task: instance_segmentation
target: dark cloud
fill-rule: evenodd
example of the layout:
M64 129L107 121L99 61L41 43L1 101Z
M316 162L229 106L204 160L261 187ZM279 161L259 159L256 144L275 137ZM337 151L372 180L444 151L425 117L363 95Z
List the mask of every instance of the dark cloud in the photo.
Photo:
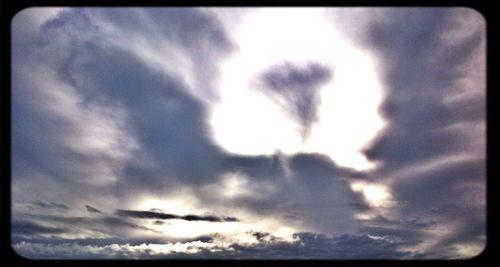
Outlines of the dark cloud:
M232 217L222 217L211 215L202 216L198 215L177 215L164 213L148 211L121 210L117 210L117 214L121 216L137 218L152 219L163 219L161 220L179 219L189 221L197 221L220 222L239 222L238 218Z
M264 239L261 232L261 239L257 244L251 245L234 244L229 247L233 250L227 250L220 252L202 252L195 257L218 259L282 259L394 259L411 258L413 253L398 249L403 244L402 242L371 238L367 235L342 235L331 237L325 235L313 233L295 233L293 242L287 242L265 234L268 238ZM171 255L174 258L178 255Z
M146 167L139 162L131 162L124 167L125 182L135 184L140 187L164 189L161 184L165 177L179 177L177 182L186 183L204 183L216 178L221 171L220 160L222 155L218 148L209 140L205 123L205 107L194 98L188 94L185 85L181 82L167 75L158 75L147 71L147 67L129 55L118 51L112 51L107 50L94 51L97 55L90 60L80 71L80 75L86 76L93 80L94 88L98 88L100 93L124 104L131 113L130 126L141 131L138 137L142 151L138 154L147 157L152 157L154 161ZM99 74L113 68L114 76L104 76ZM192 162L196 162L196 168L192 168ZM115 75L123 78L116 80Z
M290 167L294 170L296 170L296 174L303 177L307 179L307 175L313 178L317 178L322 179L322 177L337 177L346 179L350 179L354 178L361 179L367 178L366 173L349 168L339 166L331 159L327 156L322 154L316 153L298 153L291 157L290 162Z
M427 221L408 221L395 228L387 224L378 228L379 233L386 234L392 229L398 235L419 236L411 233L412 229L437 227L438 222L443 225L454 225L454 230L430 250L444 256L455 244L462 242L477 242L485 233L484 207L485 193L485 135L480 130L478 135L472 135L473 129L485 122L485 82L481 76L484 71L484 55L485 29L484 21L478 13L469 9L390 9L384 10L384 18L375 18L367 29L368 39L363 40L376 54L382 63L379 70L387 91L381 110L389 125L365 151L366 156L381 163L381 168L373 171L371 175L381 180L392 177L391 190L397 202L392 212L403 219L417 215L426 217ZM443 210L450 205L456 207L454 214L432 212L436 210ZM471 156L454 162L453 156L466 154ZM458 96L467 91L469 95L450 102L450 98ZM467 21L467 28L460 24L462 20Z
M91 206L87 205L85 205L86 210L91 213L102 213L101 211Z
M50 227L41 225L33 222L25 221L13 221L11 225L12 225L12 234L15 235L28 235L51 234L60 234L66 232L67 230L63 228L55 227Z
M81 232L91 233L93 236L113 233L113 235L126 236L131 229L148 233L159 233L156 230L136 224L119 217L104 216L98 217L77 217L37 214L16 214L15 218L21 218L12 222L12 228L17 230L12 233L23 238L35 239L44 238L43 234L54 234L53 238L62 238L60 234L73 235L81 235ZM49 227L44 225L51 225Z
M250 233L255 237L257 241L263 241L267 240L270 241L275 241L277 238L269 233L265 232L258 231L254 231Z
M431 219L426 219L415 216L408 220L396 220L388 219L380 215L372 219L364 221L366 225L377 226L388 226L406 228L414 230L425 230L434 229L439 223L438 221Z
M479 201L481 202L481 196L480 192L474 192L474 181L480 185L484 183L485 172L484 159L477 159L453 164L449 164L438 169L422 173L409 174L402 178L395 181L393 187L396 198L407 206L411 205L413 212L425 211L429 211L450 205L459 205L465 207L464 203L473 206Z
M285 159L285 156L278 153L275 154L270 156L254 156L232 155L226 155L223 160L222 164L226 167L226 171L231 172L240 172L245 174L251 177L256 180L267 180L274 179L285 176L285 168L283 160Z
M276 100L284 108L289 112L299 121L303 128L302 133L303 137L306 137L312 124L317 120L317 110L320 103L319 90L322 85L331 79L332 73L328 68L317 63L310 63L305 66L300 66L287 62L276 66L262 74L260 78L263 84L263 88L265 92L270 93L272 98Z
M354 212L369 209L362 196L350 189L350 182L354 179L366 179L366 173L347 168L337 166L335 162L325 155L314 153L299 153L290 158L289 163L295 182L294 186L301 189L309 194L310 200L319 205L322 203L328 203L332 206L344 206L352 211L350 217ZM339 197L333 197L329 194L338 194Z
M375 23L369 28L370 43L375 52L384 60L382 72L388 92L382 107L382 111L390 125L365 153L369 159L383 161L386 169L395 169L410 165L417 161L448 153L461 153L468 142L462 133L455 131L437 131L458 122L481 121L485 119L485 98L481 95L453 104L444 103L445 98L454 94L458 94L460 89L480 91L485 89L485 83L474 84L474 88L461 88L455 84L459 79L465 77L470 71L466 66L474 51L484 42L484 27L470 33L465 37L450 44L443 41L443 34L457 29L451 18L455 15L451 9L427 9L423 10L404 9L387 11L387 20Z

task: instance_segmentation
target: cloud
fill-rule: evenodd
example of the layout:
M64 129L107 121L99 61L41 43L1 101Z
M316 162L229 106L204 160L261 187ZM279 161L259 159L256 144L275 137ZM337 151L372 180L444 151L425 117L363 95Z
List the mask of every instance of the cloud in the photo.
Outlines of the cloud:
M158 234L159 232L149 227L143 226L119 217L106 216L96 217L86 217L66 216L39 214L30 214L16 213L14 217L15 219L12 223L12 235L15 240L41 240L48 243L52 239L96 239L109 238L119 236L123 238L133 238L134 232L142 232L144 237L150 234Z
M190 86L186 89L200 100L216 100L217 94L213 87L219 72L217 66L218 61L234 50L234 46L231 42L221 22L211 13L199 8L145 8L141 9L91 9L91 15L92 19L102 22L104 29L110 29L109 35L115 35L114 29L118 29L120 38L110 42L136 55L144 62L157 70L166 70L172 75L187 82ZM128 41L127 44L120 44L121 41Z
M32 202L32 204L40 208L49 209L64 210L68 210L68 208L66 205L58 203L53 202L49 202L36 201Z
M13 85L13 177L19 192L31 190L28 177L38 177L42 181L48 180L64 188L85 186L93 188L82 192L80 198L92 200L91 194L107 194L112 186L114 197L124 200L131 194L146 192L160 195L181 185L201 185L217 182L221 176L229 172L242 171L254 179L279 179L285 175L281 155L263 156L228 155L214 144L206 125L208 109L198 95L192 93L192 84L175 71L158 66L141 52L156 51L164 64L176 66L178 59L160 48L134 50L136 40L148 40L147 45L153 45L155 40L167 47L183 46L183 53L197 64L203 65L207 56L214 59L228 52L229 41L217 19L199 10L140 10L118 9L111 12L105 9L71 9L48 21L41 29L39 53L31 55L20 53L24 46L22 38L14 40L19 50L13 50L15 74ZM293 67L287 70L288 76L275 76L286 84L296 80L306 87L314 86L324 81L330 72L317 64L310 64L304 70ZM72 202L78 203L79 199L70 198L74 191L62 189L59 193ZM40 66L45 70L28 74L25 70L32 70L32 66ZM52 188L36 188L42 194L51 194ZM36 103L28 100L35 94L39 94ZM210 47L210 53L205 53L202 43ZM29 120L22 119L34 114L37 119ZM121 47L126 42L130 47ZM179 15L182 19L172 20ZM130 33L128 40L125 33Z
M383 80L387 95L380 110L389 124L375 141L366 148L365 155L370 159L381 163L380 168L367 175L388 184L397 203L391 213L392 218L405 218L417 216L427 219L434 227L427 233L429 245L423 251L433 251L444 257L461 257L457 251L450 254L449 250L461 241L484 245L484 241L479 241L485 233L485 49L485 22L481 15L471 9L454 8L450 9L383 9L383 16L373 16L371 21L366 25L364 38L356 40L373 50L380 62L379 72ZM457 205L457 215L446 213L433 213L433 209L440 209L451 205ZM408 223L393 231L410 229L416 225ZM426 235L419 231L414 237ZM474 252L469 251L467 255L472 256ZM471 216L471 208L476 210Z
M12 234L32 235L45 234L59 234L68 231L62 228L54 227L49 227L37 224L32 222L26 221L13 221L12 224Z
M446 127L459 123L485 121L484 79L477 79L472 85L465 87L458 82L462 79L471 79L471 75L474 71L469 68L469 61L485 58L481 51L484 40L484 27L468 32L466 36L453 41L445 41L443 35L449 31L464 30L453 24L455 17L461 13L452 9L429 9L420 11L412 10L388 11L387 17L395 23L380 22L373 24L369 31L373 48L381 57L385 57L382 73L389 92L381 110L390 123L384 134L366 151L366 155L372 160L384 160L387 168L399 168L423 159L448 153L460 153L466 149L465 145L470 142L463 132L455 130L445 131ZM460 94L460 90L469 90L476 93L471 97L450 103L447 99L455 94ZM420 24L409 23L397 24L408 16ZM481 24L478 18L474 16L472 22ZM478 71L484 72L484 64ZM397 149L396 144L405 143ZM461 11L467 14L474 11ZM429 146L424 144L434 144Z
M242 212L242 216L251 214L251 220L259 217L276 218L289 226L328 232L334 231L338 233L355 232L360 225L356 222L355 214L370 209L361 194L352 191L349 185L353 179L365 179L364 173L347 168L339 167L325 155L310 153L303 153L290 156L280 155L269 157L249 157L237 158L233 166L238 166L230 176L238 182L232 187L218 185L227 180L218 182L211 186L198 189L195 193L202 203L211 204L217 207L231 208L238 212ZM240 194L220 194L221 189L225 192L245 192Z
M223 25L212 13L202 9L77 9L51 12L41 21L33 21L22 15L13 20L12 145L13 245L31 257L77 258L82 257L163 257L173 251L172 256L181 257L292 258L301 255L306 258L355 258L458 257L469 254L459 249L463 246L484 244L485 129L484 64L484 22L473 11L461 9L386 9L363 18L363 27L356 29L356 43L376 54L378 73L383 81L386 98L381 110L389 126L363 151L369 159L380 163L379 167L367 173L341 167L325 155L317 153L284 154L280 152L252 156L231 154L218 146L207 124L211 106L216 101L220 62L227 56L238 51L226 33L232 25ZM332 78L333 71L317 63L302 65L284 63L263 71L257 80L264 86L261 90L284 108L307 131L316 120L320 88ZM157 230L169 227L168 219L209 222L257 221L256 217L311 233L296 234L296 242L287 243L262 229L253 233L258 245L229 244L230 249L216 243L214 237L178 241ZM385 185L397 204L390 209L373 209L359 192L353 192L350 185L359 179ZM200 205L183 215L144 210L142 199L165 200L173 192L182 200L188 199ZM229 195L219 193L227 176L235 177L246 193ZM19 203L30 203L38 212L65 211L66 216L24 213L17 209ZM101 210L118 210L117 216L86 216L102 211L88 205L78 210L85 203L96 203ZM195 215L207 211L214 214L230 214L235 217ZM65 204L38 201L37 199L55 199ZM359 213L369 213L372 219L359 219ZM319 233L336 234L330 238ZM468 23L460 24L462 16Z
M87 205L85 205L86 210L91 213L102 213L101 211L91 206Z
M157 212L147 211L121 210L117 210L117 214L121 216L138 218L153 219L160 219L164 220L179 219L189 221L197 221L220 222L238 222L239 220L234 217L220 217L212 215L203 216L197 215L183 215L183 216L171 214Z
M209 239L204 241L198 240L181 243L145 243L133 245L129 244L115 244L95 246L72 243L64 243L45 245L28 242L21 242L14 244L14 248L22 255L32 258L50 258L61 255L65 258L81 259L86 258L119 258L184 259L190 259L194 258L201 259L268 259L392 259L411 258L413 253L406 251L399 251L398 247L402 243L381 238L374 238L367 235L342 235L334 237L312 233L294 233L294 240L290 242L274 238L259 241L253 244L223 243L216 239Z
M198 10L185 9L173 10L163 10L172 16L161 16L162 12L148 9L137 12L125 9L107 13L107 9L70 9L47 21L36 35L29 37L37 40L35 49L28 49L26 36L16 33L13 40L17 49L13 53L13 107L13 180L16 192L30 192L34 190L30 185L34 176L40 178L39 184L56 184L62 188L58 195L78 205L79 199L72 198L74 186L90 186L92 190L83 190L77 197L90 199L92 194L106 194L109 190L108 185L117 183L117 195L129 195L129 188L158 188L159 192L174 181L180 183L202 183L218 176L220 167L218 161L222 153L211 142L207 134L204 120L205 107L189 92L193 86L203 92L209 91L192 85L173 71L159 74L155 64L151 64L139 53L148 49L134 50L134 40L158 37L165 46L182 46L183 54L195 62L194 66L207 70L215 68L212 64L218 56L228 52L229 43L216 19ZM115 43L108 30L114 27L130 30L142 37ZM156 48L151 51L164 51L162 62L171 62L171 67L176 67L175 53L168 54L165 50ZM123 28L123 17L145 27L141 29ZM37 194L52 195L52 186L36 188ZM146 23L149 18L160 27L149 27ZM21 20L15 20L12 27L14 33ZM197 168L191 168L191 160L196 160L199 164ZM211 71L193 71L201 76ZM203 86L209 85L208 79L203 78ZM24 48L38 53L23 53ZM128 48L120 47L125 43L131 44ZM148 19L144 20L141 14L146 14ZM14 193L14 198L21 196Z
M302 127L302 137L306 137L310 130L311 125L318 119L317 109L320 103L319 92L321 86L330 80L332 75L331 71L327 68L317 63L310 63L305 66L295 65L289 62L275 66L261 75L260 79L263 85L262 90L267 93L279 104L286 110L291 113L294 118L299 121Z
M286 162L293 158L278 154L267 156L249 156L228 154L215 145L206 127L207 106L191 93L191 84L173 71L161 71L131 48L120 47L104 35L98 35L113 25L120 29L125 26L117 22L124 16L131 15L139 26L146 22L134 16L147 13L138 12L106 14L103 10L75 10L81 15L73 17L65 16L45 28L49 35L65 37L80 45L63 48L68 53L53 64L57 67L58 83L68 84L78 95L76 103L96 104L99 108L95 118L100 118L104 114L119 114L118 118L114 117L96 122L96 125L111 125L110 129L103 132L116 132L117 136L108 137L116 142L116 147L100 149L94 153L68 153L66 144L59 142L54 144L51 149L40 147L32 154L45 161L43 166L48 166L50 178L67 184L66 174L70 174L73 180L82 175L81 180L85 181L96 175L89 166L96 165L96 169L106 168L100 176L120 177L107 185L96 188L92 192L105 192L112 187L112 195L126 206L135 205L136 199L130 199L130 195L158 197L184 186L196 187L220 182L220 178L227 173L241 172L248 176L252 184L262 181L262 186L251 187L253 194L230 202L226 200L209 202L221 194L214 192L196 196L208 207L218 208L228 206L240 206L263 215L286 214L300 210L307 209L303 218L310 219L325 229L329 229L332 223L340 229L345 226L351 229L352 205L359 206L362 202L356 194L352 193L347 181L337 182L339 178L357 177L361 174L337 167L334 163L318 156L312 156L308 163L301 163L301 156L293 160L293 168L287 170ZM294 79L309 87L322 84L330 72L319 65L312 64L303 69L289 69L290 77L276 77L287 83ZM72 19L90 20L96 28L95 35L89 39L74 36L69 39L67 31ZM331 221L323 219L325 206L329 206L327 213L332 214L341 209L346 219ZM65 126L56 124L51 133L55 140L60 138L57 132L64 133ZM85 125L87 110L81 112L82 123L78 123L75 133ZM323 173L307 166L317 162L325 169ZM134 30L131 34L148 35L155 28L147 27L144 33ZM100 157L110 151L120 151L105 161ZM53 163L63 159L68 171ZM20 143L29 144L35 137L20 139ZM294 200L289 200L289 192L293 192L299 197ZM29 162L25 154L20 154L19 161ZM107 45L103 45L92 38L102 38ZM176 58L168 56L165 61L175 63ZM52 157L42 156L42 152L49 152ZM134 147L121 146L132 142ZM280 189L274 196L272 188ZM174 42L182 42L184 37L180 37ZM44 120L54 116L49 112ZM299 173L290 176L287 171ZM178 35L183 31L171 30ZM105 208L117 209L105 204ZM169 23L164 27L174 27ZM164 45L174 45L169 41ZM103 135L102 141L109 139ZM194 217L189 219L207 219Z

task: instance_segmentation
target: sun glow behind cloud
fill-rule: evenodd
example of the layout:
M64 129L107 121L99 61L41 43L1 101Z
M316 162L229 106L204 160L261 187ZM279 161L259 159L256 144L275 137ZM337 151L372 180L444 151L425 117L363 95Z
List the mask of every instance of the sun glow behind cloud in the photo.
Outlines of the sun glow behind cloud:
M369 54L351 45L336 32L335 25L324 16L323 10L311 8L303 9L289 8L257 10L254 14L246 16L233 30L233 38L237 43L238 49L232 57L223 63L219 87L220 101L212 106L210 123L212 127L213 136L217 143L230 152L250 155L271 154L278 150L285 153L310 152L319 152L327 155L341 165L361 169L373 168L376 164L368 161L360 151L383 127L384 123L377 110L382 100L382 87L376 76L373 59ZM320 104L318 108L318 121L313 123L310 136L302 140L298 123L275 103L256 89L256 79L261 72L284 62L301 65L312 62L319 63L326 66L333 71L333 78L320 88Z
M177 219L165 220L158 224L153 219L140 222L144 225L159 232L163 235L173 238L194 238L207 235L220 234L240 242L254 242L255 238L247 233L254 231L271 232L275 236L287 241L292 240L293 233L303 230L278 218L270 217L265 217L242 210L235 207L227 207L211 209L210 207L199 202L198 198L189 191L180 190L178 194L164 198L152 197L145 197L134 206L129 207L136 210L155 211L169 213L180 215L197 214L225 214L228 216L235 216L241 221L235 222L219 222L195 221L189 221ZM227 189L228 187L232 190L220 196L224 198L238 195L251 193L249 189L240 192L239 190L245 190L241 186L242 180L233 175L228 175L224 181L222 187ZM208 186L207 189L213 189Z
M352 182L351 186L352 190L356 192L361 192L368 203L375 208L380 207L389 207L391 204L391 195L387 186L377 183L369 183L361 181Z

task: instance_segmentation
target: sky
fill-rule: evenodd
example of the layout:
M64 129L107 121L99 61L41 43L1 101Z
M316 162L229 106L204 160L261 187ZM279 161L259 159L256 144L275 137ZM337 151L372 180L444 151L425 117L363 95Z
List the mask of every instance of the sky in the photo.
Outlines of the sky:
M11 246L21 256L33 259L460 259L477 256L486 247L485 176L485 62L486 22L479 12L465 8L28 8L18 12L12 21L11 151L12 211Z

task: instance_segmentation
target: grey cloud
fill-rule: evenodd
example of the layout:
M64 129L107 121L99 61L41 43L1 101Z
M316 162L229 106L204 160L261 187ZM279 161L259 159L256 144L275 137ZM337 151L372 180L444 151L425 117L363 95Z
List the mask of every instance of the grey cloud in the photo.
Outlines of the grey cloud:
M129 236L127 232L131 229L153 233L158 233L156 230L136 224L119 217L104 216L98 217L85 217L63 216L40 214L17 214L13 217L17 219L12 224L12 228L17 230L12 232L21 237L28 237L31 239L44 238L41 235L50 233L55 235L51 238L60 238L60 234L78 234L82 232L89 232L93 235L111 234L121 236ZM52 225L49 227L43 225L45 225Z
M64 210L68 210L68 207L65 205L60 203L50 202L35 201L31 203L40 208L49 209Z
M270 93L272 98L277 100L278 103L295 117L300 123L303 128L302 133L303 137L306 137L312 124L318 119L317 110L320 103L319 94L320 86L331 79L332 72L326 67L316 63L310 63L303 67L288 62L274 67L261 75L260 79L262 80L264 92Z
M226 172L240 171L247 174L251 179L268 182L280 189L277 195L268 195L261 198L241 198L229 203L225 201L218 204L245 207L270 216L275 212L285 213L299 209L311 210L303 218L320 224L325 230L330 228L332 224L338 227L351 227L352 205L360 205L359 197L351 192L347 182L338 182L339 177L357 176L359 174L336 167L331 161L318 164L323 165L333 164L330 170L325 170L325 174L314 173L308 176L307 163L303 164L299 158L296 168L301 177L295 177L290 181L285 180L285 175L283 159L289 160L284 155L260 156L242 156L225 154L209 140L205 124L205 107L198 101L189 95L183 82L164 74L160 75L152 72L132 55L118 49L83 44L80 48L88 52L89 57L84 60L77 60L67 65L67 71L78 76L81 82L74 83L75 88L88 104L103 98L115 101L126 107L129 112L127 130L137 130L137 139L141 148L133 154L137 158L124 161L120 179L113 184L113 196L126 201L130 196L147 191L149 195L174 190L178 184L199 185L217 182L218 177ZM334 220L323 220L325 206L329 217L341 208L343 215ZM85 163L86 158L92 161L93 155L80 155L73 157L67 156L75 161ZM58 180L65 181L65 177L60 173L69 173L55 169L50 173ZM59 167L53 164L58 159L49 159L47 164L39 165ZM326 160L318 156L312 156L311 162ZM290 191L297 195L297 199L289 200ZM59 127L53 127L55 137ZM51 153L59 156L63 153ZM315 168L308 168L312 173ZM71 170L79 169L73 166ZM186 219L201 219L195 217Z
M87 205L85 205L86 210L91 213L102 213L101 211L91 206Z
M289 156L277 155L270 157L248 157L235 159L234 166L241 166L234 171L244 172L252 182L245 186L252 193L233 197L228 201L224 199L220 202L220 195L215 192L197 192L198 197L206 203L217 203L217 205L228 205L235 208L242 208L247 209L262 216L279 216L284 218L295 213L294 220L287 220L292 224L297 223L327 232L334 231L354 231L358 226L354 216L358 212L366 211L370 208L360 194L351 190L349 183L352 179L365 179L365 173L338 166L326 156L319 154L307 154L303 153ZM289 168L289 174L284 170ZM269 173L277 173L270 176Z
M139 139L142 151L145 155L150 156L155 160L152 171L143 174L144 168L133 161L124 168L124 175L129 178L127 182L133 182L137 178L138 186L145 185L149 186L148 182L161 181L152 177L144 181L143 176L156 176L160 175L181 178L183 183L202 183L215 178L220 168L217 161L221 156L221 152L209 140L206 134L206 128L203 119L205 108L193 98L186 93L187 89L181 82L165 75L158 75L148 72L144 65L139 62L130 55L117 51L97 50L96 55L80 71L80 75L86 76L93 80L94 87L99 89L101 94L105 94L122 103L127 107L131 114L131 124L136 129L140 129ZM114 76L104 76L100 74L112 69L114 74L124 78L116 80ZM197 162L197 168L192 168L192 162Z
M24 235L28 235L51 234L59 234L63 233L67 231L67 229L56 227L49 227L38 224L33 222L27 221L13 221L11 225L12 225L12 234L14 235L19 234Z
M240 171L254 179L268 181L272 184L294 191L302 189L292 188L298 184L288 184L284 179L283 155L261 156L244 156L224 154L207 139L203 118L205 111L202 105L186 94L182 84L170 77L154 75L145 71L144 66L128 55L117 51L112 52L96 49L92 52L99 54L80 69L80 75L93 77L95 88L99 88L99 92L108 94L115 99L121 99L130 110L132 115L131 122L138 129L142 129L139 137L142 151L136 154L153 157L152 164L147 165L133 161L124 166L124 179L120 180L116 191L125 197L130 194L129 190L146 189L151 192L163 192L175 187L177 183L192 184L204 184L218 181L217 177L227 172ZM248 206L261 211L278 206L277 203L283 203L287 190L283 189L279 196L261 199L242 199L230 204ZM330 187L338 176L347 177L360 177L364 175L346 169L336 172L337 166L333 165L332 169L323 182ZM300 174L308 177L300 183L314 190L307 179L314 178L316 174L307 175L307 169ZM118 80L110 76L100 75L110 68L123 79ZM345 194L350 195L348 184L342 183L338 185ZM318 186L324 193L324 197L328 199L328 190ZM342 203L341 196L334 205L351 205ZM299 169L310 163L301 164L298 159ZM334 164L330 161L322 165ZM196 169L191 165L196 161ZM121 88L117 92L112 88ZM319 161L326 160L318 156ZM311 159L312 164L317 159ZM312 173L315 168L309 168ZM315 202L312 198L308 202ZM357 199L353 203L360 203Z
M13 173L15 177L28 177L41 174L69 188L80 186L94 177L105 176L124 176L118 181L116 196L128 196L130 189L153 188L161 191L175 183L203 183L214 179L221 173L219 161L222 153L209 140L205 124L205 107L187 93L186 85L178 79L153 72L133 55L120 49L104 46L99 43L100 25L92 25L92 37L82 38L71 33L81 29L73 24L87 25L94 15L106 10L73 9L46 24L42 29L45 35L40 37L41 41L31 45L41 53L30 55L24 55L25 46L23 40L16 40L13 54L16 59L14 67L20 69L30 62L47 62L47 69L54 68L62 81L72 86L81 98L81 105L77 106L85 118L96 117L85 108L92 105L109 107L120 106L132 115L126 118L120 130L124 137L116 151L131 155L129 150L121 151L130 140L135 130L141 130L137 137L140 147L136 153L138 160L119 159L107 152L101 151L95 153L78 151L72 148L81 140L74 138L73 143L61 141L67 137L80 135L83 122L69 120L48 109L49 103L39 104L45 101L38 96L36 104L30 102L36 91L16 71L13 84ZM226 47L223 35L216 22L208 23L213 19L195 10L183 10L185 23L173 18L177 16L173 10L167 12L162 30L175 32L180 37L179 42L192 42L191 46L201 45L215 52ZM127 21L137 19L134 12L111 12L110 17L123 15ZM96 193L107 190L104 186L83 191ZM183 31L182 26L187 23L192 31ZM197 37L213 43L207 47ZM207 32L205 27L213 28L214 33ZM197 162L197 168L192 168L192 162ZM54 90L60 90L59 85L54 85ZM155 18L160 14L154 10ZM46 42L49 38L57 42ZM64 110L63 115L72 111ZM107 123L117 123L115 119ZM197 36L194 32L206 37ZM204 64L194 64L200 67ZM110 109L111 114L116 112Z
M234 50L234 46L227 35L221 23L216 17L201 9L191 8L171 8L113 9L105 8L103 9L91 9L94 16L103 18L106 22L119 27L139 36L144 37L156 43L160 44L165 41L174 43L191 58L193 62L192 67L192 75L197 78L196 87L196 91L204 98L216 100L217 96L213 89L214 84L213 82L219 73L215 63L223 57L227 55Z
M260 232L256 231L258 232L254 232L250 233L258 240L256 241L260 241L262 240L266 237L271 236L271 234L269 233L264 232Z
M117 210L117 214L121 216L138 218L151 219L163 219L161 220L179 219L189 221L197 221L220 222L238 222L239 219L232 217L222 217L211 215L202 216L200 215L177 215L164 213L148 211L121 210Z
M474 88L451 87L468 73L467 62L484 39L484 28L469 33L467 37L452 44L444 43L441 38L442 34L456 29L450 21L454 13L449 9L398 10L389 10L386 22L374 23L369 32L374 51L385 61L382 73L389 91L382 107L383 114L389 121L389 127L381 137L365 152L369 159L385 161L386 168L400 168L418 160L448 153L458 153L464 150L464 136L458 131L435 131L458 122L480 121L485 119L485 99L481 96L474 97L455 104L444 104L444 98L452 94L458 94L460 90L477 90ZM472 85L484 91L484 82Z
M364 220L362 223L363 226L361 232L367 234L384 237L393 240L397 240L404 243L406 246L417 245L427 238L429 238L429 231L435 230L439 226L443 226L435 218L431 219L426 219L416 216L410 219L403 218L401 219L388 219L382 216L377 217L369 220Z
M387 224L378 230L393 229L395 234L412 236L411 229L433 227L438 223L456 228L445 237L441 237L439 244L428 250L444 256L458 242L477 242L485 232L484 208L485 190L485 162L484 133L471 137L471 129L461 125L480 125L485 122L485 81L481 76L484 71L484 56L485 24L478 14L469 9L429 8L423 9L385 9L383 19L375 17L366 30L368 38L363 40L383 63L379 71L387 91L381 110L388 123L387 127L365 151L367 158L381 162L382 167L368 175L378 178L383 182L385 177L395 177L390 186L398 205L393 210L393 214L404 219L419 214L428 218L428 222L408 222L392 228ZM430 160L443 160L442 164L423 170L417 169ZM468 154L476 157L454 163L450 157L461 154ZM454 214L432 212L458 204ZM450 97L455 97L465 92L469 95L453 102L449 102ZM464 18L468 28L460 28L459 22ZM445 37L459 31L458 37ZM401 175L397 173L403 169L408 171Z
M202 247L197 253L174 252L167 254L157 254L152 251L142 250L131 250L129 244L124 247L118 245L112 246L101 245L90 249L90 245L86 245L69 242L42 246L36 243L28 242L22 242L14 244L14 248L23 255L35 258L51 258L55 256L66 258L111 258L120 259L127 258L178 259L392 259L411 258L415 255L411 252L397 249L401 242L370 238L366 235L343 235L332 237L314 233L295 233L293 242L288 242L276 239L262 240L256 244L247 245L235 243L229 245L229 247L215 246L216 251ZM208 239L203 243L211 243L213 239Z
M54 69L63 83L70 84L81 98L81 105L77 106L87 118L96 116L89 113L85 107L94 105L109 107L120 106L133 116L126 117L120 130L123 135L123 144L139 141L141 151L135 151L139 160L127 161L100 151L96 153L75 151L73 143L60 141L64 137L80 135L83 122L71 121L47 109L48 103L40 104L46 100L40 98L33 104L27 99L33 99L34 90L18 72L14 74L13 91L13 170L15 177L27 177L42 174L71 188L99 176L124 176L123 182L124 186L118 185L117 195L129 195L129 188L155 188L161 191L171 187L172 183L203 183L214 179L221 173L219 159L222 153L209 140L205 124L205 108L188 93L188 88L180 79L157 73L141 62L135 55L116 47L102 45L109 36L103 36L102 23L133 31L153 41L155 36L173 42L182 47L194 63L194 74L208 77L198 77L204 82L197 87L209 85L211 80L217 76L215 64L218 58L231 51L231 44L217 18L197 9L81 9L76 8L62 13L43 26L36 42L29 42L32 47L26 47L24 36L16 35L13 56L17 59L14 63L14 68L21 69L28 65L39 65L31 62L45 62L47 69ZM134 131L141 129L137 140L125 140L135 138ZM201 93L210 92L209 88L198 88ZM121 151L122 145L115 150L129 155L130 151ZM197 168L192 168L192 161L198 162ZM86 191L107 190L101 187ZM59 85L53 85L55 91L59 90ZM145 165L143 158L151 158ZM111 107L109 113L117 113ZM124 27L132 24L136 27ZM71 113L65 110L63 114Z
M285 168L283 160L287 157L278 153L270 156L254 156L232 155L226 155L223 159L223 165L226 166L226 171L241 172L251 177L256 180L267 180L285 176Z
M266 241L262 239L259 243L252 245L233 244L229 247L233 249L220 252L211 252L207 251L199 253L196 257L212 259L299 259L392 259L411 258L413 253L406 251L401 251L398 249L401 243L396 241L389 241L381 239L377 240L371 238L366 235L341 235L333 237L320 234L304 232L294 234L295 241L291 242L281 241L270 238L274 241ZM178 257L187 258L195 256L183 255L172 255L172 258Z
M412 206L412 211L416 212L425 210L429 211L450 205L460 205L467 204L475 206L481 195L473 192L468 186L472 181L472 184L477 183L484 186L485 168L484 159L478 159L449 165L436 170L429 171L425 173L419 173L412 175L408 175L394 182L393 187L395 193L395 197L400 201ZM456 196L462 196L458 199ZM447 195L447 198L442 197ZM414 181L418 179L418 182Z
M120 25L125 28L139 29L160 34L172 41L176 42L184 46L191 50L202 50L204 45L209 45L213 47L223 47L226 49L230 49L232 45L225 33L223 27L217 18L200 9L192 8L144 8L140 9L120 8L92 8L86 10L104 18L109 23L116 25ZM221 51L211 51L215 53L226 53ZM204 51L205 56L210 52Z
M100 43L101 26L93 18L99 18L120 28L130 23L142 27L146 21L137 14L150 14L151 10L136 11L119 9L112 12L106 9L75 9L57 18L46 25L43 30L51 39L62 41L44 43L44 50L56 69L60 79L66 82L81 96L81 107L93 104L123 107L127 115L119 132L138 142L139 148L128 158L121 159L101 153L84 153L71 148L74 144L61 142L62 137L77 136L81 132L80 125L62 119L49 111L32 109L31 103L25 102L33 92L20 77L14 78L13 115L14 142L13 167L15 173L28 169L45 175L69 188L83 185L79 182L98 176L89 169L99 169L98 166L111 166L108 174L119 177L113 184L113 196L122 199L128 199L131 194L146 191L154 194L174 190L177 184L198 185L216 182L221 175L228 172L240 171L257 180L267 180L279 187L283 184L284 169L281 155L265 156L243 156L226 154L212 142L206 126L207 107L188 93L187 85L180 79L165 73L160 74L153 71L130 52ZM207 37L206 32L196 30L195 22L205 22L209 18L197 11L185 11L193 16L182 21L173 20L175 11L168 11L159 23L165 36L180 35L172 38L181 43ZM323 82L329 74L328 70L313 64L302 70L289 69L289 77L281 77L284 84L293 82L308 87L315 86ZM69 33L74 23L85 25L89 20L92 24L92 32L85 38L79 38ZM94 186L89 192L105 192L110 188ZM147 16L153 22L160 18L156 11ZM187 23L192 32L179 30ZM200 25L200 29L207 27L217 27L215 21L209 26ZM21 58L25 57L18 50L13 52ZM213 45L218 49L224 49L226 45ZM55 50L65 51L53 57ZM125 144L131 141L124 138L120 144ZM267 207L277 204L270 200ZM124 154L132 154L130 150L124 150ZM66 41L76 44L70 47ZM27 117L34 118L27 120L21 119ZM326 178L325 183L331 182Z
M115 176L119 171L121 163L120 154L127 145L121 145L112 149L81 149L82 145L93 140L92 136L85 135L97 123L107 128L102 135L112 134L114 130L118 130L118 138L128 139L120 126L119 110L115 109L113 103L107 102L105 107L98 104L81 101L70 86L53 75L52 71L57 72L59 65L73 50L67 47L77 47L86 40L76 38L74 29L73 20L80 20L86 16L76 11L74 15L62 15L44 26L35 41L29 42L29 45L23 45L24 39L14 38L13 60L12 107L12 120L13 140L12 165L14 182L28 188L30 177L38 177L44 181L37 181L36 193L42 195L50 195L52 190L59 190L62 195L75 194L73 188L87 186L96 180ZM81 190L76 196L89 193L100 193L96 187L91 190ZM54 189L47 184L59 184L59 189ZM16 20L13 20L13 32L16 32ZM69 198L67 203L73 203L77 199ZM107 143L112 146L114 139ZM82 53L89 52L83 48ZM60 20L60 25L54 22ZM63 74L62 77L70 77Z
M367 178L367 173L359 171L349 168L339 166L332 160L327 156L322 154L316 153L298 153L291 157L290 162L291 168L297 171L297 174L303 176L307 179L307 174L309 174L311 178L320 177L337 177L349 180L353 178L362 179Z

